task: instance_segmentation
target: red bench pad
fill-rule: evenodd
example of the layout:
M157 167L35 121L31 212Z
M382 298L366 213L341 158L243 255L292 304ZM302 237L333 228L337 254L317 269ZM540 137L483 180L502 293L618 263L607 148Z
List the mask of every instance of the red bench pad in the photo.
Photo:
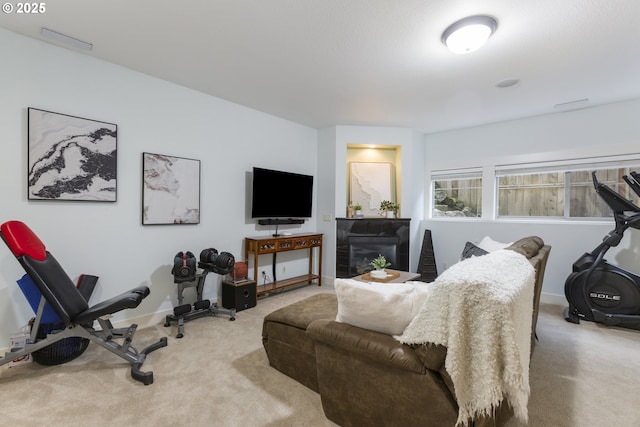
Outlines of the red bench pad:
M46 259L46 248L44 244L27 225L19 221L8 221L0 226L0 230L7 245L16 257L20 257L26 255L38 261L42 261Z

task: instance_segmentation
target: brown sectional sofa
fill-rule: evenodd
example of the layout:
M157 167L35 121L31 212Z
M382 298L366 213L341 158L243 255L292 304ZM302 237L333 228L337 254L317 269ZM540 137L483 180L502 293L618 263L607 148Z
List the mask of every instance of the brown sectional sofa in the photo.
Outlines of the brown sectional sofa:
M454 387L444 365L447 348L442 346L411 346L400 343L391 336L335 321L337 313L337 299L334 294L322 293L275 311L265 317L263 327L263 343L271 366L291 377L320 394L324 412L328 419L342 426L455 426L458 414ZM508 248L527 256L536 271L533 306L532 343L533 348L543 276L551 248L538 237L533 236L518 240ZM473 420L474 426L489 426L502 425L513 415L511 410L504 402L493 416Z

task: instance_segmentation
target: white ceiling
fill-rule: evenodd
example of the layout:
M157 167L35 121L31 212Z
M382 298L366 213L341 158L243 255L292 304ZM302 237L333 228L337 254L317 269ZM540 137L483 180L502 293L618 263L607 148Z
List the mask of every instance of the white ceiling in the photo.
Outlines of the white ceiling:
M42 26L94 44L88 55L315 128L337 125L364 125L406 127L432 132L560 111L554 105L589 98L589 102L580 108L640 97L640 1L634 0L260 0L58 0L45 2L46 10L43 14L0 13L0 27L42 40ZM465 55L451 54L439 40L444 29L455 20L474 14L490 14L498 20L498 29L484 48ZM495 83L508 78L520 79L520 84L507 88L497 88Z

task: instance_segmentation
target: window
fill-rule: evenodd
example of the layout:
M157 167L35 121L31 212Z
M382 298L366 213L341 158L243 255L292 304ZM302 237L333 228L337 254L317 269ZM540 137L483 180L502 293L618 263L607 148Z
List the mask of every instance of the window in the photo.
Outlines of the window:
M640 173L640 158L635 154L585 159L580 159L490 166L452 170L431 171L431 200L432 218L442 217L463 218L477 217L492 218L524 218L576 220L601 219L610 219L612 215L611 209L595 191L592 176L594 170L598 180L620 194L624 198L639 206L639 195L625 181L624 176L630 177L635 172Z
M431 176L432 186L432 195L433 217L480 217L482 214L482 174L481 170L472 170L470 171L445 171L433 172Z
M569 178L570 197L569 216L578 218L593 217L610 217L614 214L611 209L595 191L591 173L587 171L574 171L568 173ZM617 168L600 170L596 171L596 175L599 182L605 184L628 200L638 205L638 195L628 186L623 177L638 169L632 167L630 168Z
M516 174L511 174L498 177L498 216L564 216L564 174L560 172L552 173Z
M638 168L639 161L635 161L634 166L624 167L612 167L611 163L599 163L545 167L526 169L513 169L497 170L497 215L504 217L547 217L570 218L600 218L612 216L612 211L595 191L591 172L596 171L598 181L604 183L627 199L638 204L638 196L624 181L623 176Z

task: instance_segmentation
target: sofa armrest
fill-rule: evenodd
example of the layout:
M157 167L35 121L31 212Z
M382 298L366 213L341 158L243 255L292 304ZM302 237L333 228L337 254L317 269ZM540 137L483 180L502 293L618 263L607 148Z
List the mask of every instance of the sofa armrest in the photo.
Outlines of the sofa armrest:
M425 344L416 344L412 346L416 354L427 369L434 371L445 371L445 360L447 353L447 348L441 345Z
M531 346L531 353L535 346L537 321L544 276L547 262L551 250L551 246L545 245L543 240L539 237L535 236L531 236L520 239L507 248L523 255L528 258L535 270L535 282L533 308L532 323Z
M524 237L513 243L509 247L505 248L519 253L523 255L528 259L530 259L538 254L539 250L544 246L544 242L540 237L536 236L531 236L527 237Z
M357 327L352 325L327 319L321 319L313 322L307 327L307 332L316 343L320 343L335 347L350 353L354 353L368 358L374 361L401 369L422 374L426 373L426 369L413 349L409 346L399 342L391 336Z

